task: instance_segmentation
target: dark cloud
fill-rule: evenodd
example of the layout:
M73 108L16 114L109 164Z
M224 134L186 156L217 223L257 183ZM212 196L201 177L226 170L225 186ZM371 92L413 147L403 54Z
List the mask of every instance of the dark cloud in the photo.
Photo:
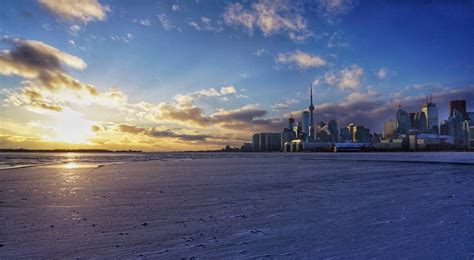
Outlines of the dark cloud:
M255 118L259 118L265 116L267 113L267 111L262 109L254 108L243 108L241 109L225 111L221 111L216 113L212 116L213 121L217 123L226 123L238 121L243 122L250 122L254 120Z
M160 114L158 119L164 119L176 121L181 122L185 122L201 127L205 127L211 125L211 119L205 116L200 108L196 107L177 107L166 103L162 103L159 108L160 108Z
M38 41L24 40L15 38L3 37L1 41L8 43L13 49L0 52L0 74L9 75L18 75L23 77L32 78L36 77L40 73L46 71L64 71L63 65L78 69L84 69L86 66L85 62L81 59L63 52L55 48Z
M132 134L140 134L155 138L172 138L177 139L183 141L191 141L189 142L198 141L205 141L213 136L208 135L198 134L185 134L177 133L169 129L165 130L158 130L154 128L149 128L149 129L133 125L124 124L120 124L118 127L119 131Z

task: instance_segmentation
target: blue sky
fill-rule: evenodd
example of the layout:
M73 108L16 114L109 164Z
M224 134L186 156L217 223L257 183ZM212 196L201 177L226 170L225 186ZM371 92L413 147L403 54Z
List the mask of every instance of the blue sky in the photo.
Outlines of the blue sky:
M473 110L474 102L472 98L474 75L474 3L470 1L363 1L337 0L305 1L100 1L91 0L77 1L88 8L77 5L65 7L53 1L18 1L8 0L1 3L0 14L0 34L5 38L40 42L82 60L87 64L86 68L65 68L61 71L85 84L92 84L102 93L117 91L127 97L121 108L100 108L99 104L76 104L72 101L58 100L62 108L72 109L97 125L105 125L125 123L150 130L161 128L181 134L215 134L194 126L201 123L191 111L197 108L204 119L217 126L214 130L223 135L230 135L237 138L210 142L216 146L226 142L237 143L253 131L272 130L278 126L278 121L307 107L307 94L310 83L314 86L316 97L316 120L338 119L340 127L350 122L364 124L380 132L384 120L393 117L399 103L411 112L420 108L426 93L432 93L440 108L440 116L445 117L448 98L467 98L468 106ZM12 105L12 95L19 94L25 80L31 80L30 75L0 73L4 112L0 116L8 119L12 126L27 123L45 114L32 108L34 104L24 98ZM242 133L218 120L218 113L239 113L243 111L247 113L248 122L241 122ZM143 120L134 117L139 111L122 112L124 107L130 108L144 101L156 107L153 117L159 120ZM230 86L234 89L227 94L196 94L202 91ZM160 110L166 104L172 106L175 112L183 112L185 117L169 115ZM0 43L1 50L13 50L23 43L12 45L7 39ZM193 97L192 104L179 104L177 95ZM22 122L12 119L17 114L24 114ZM93 144L93 137L89 137L88 144ZM105 116L108 111L116 117Z

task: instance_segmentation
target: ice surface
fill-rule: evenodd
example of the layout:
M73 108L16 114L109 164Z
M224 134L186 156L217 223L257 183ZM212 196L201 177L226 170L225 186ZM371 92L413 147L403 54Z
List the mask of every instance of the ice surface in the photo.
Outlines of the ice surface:
M474 153L344 154L298 154L286 155L278 154L250 155L203 156L195 160L164 160L115 164L97 168L38 167L0 171L0 258L90 257L157 258L285 258L401 258L473 258L474 251Z

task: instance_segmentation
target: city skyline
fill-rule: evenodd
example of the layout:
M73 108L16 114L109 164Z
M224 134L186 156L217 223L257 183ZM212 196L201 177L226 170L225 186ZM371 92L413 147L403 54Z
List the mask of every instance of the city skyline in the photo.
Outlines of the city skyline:
M76 2L36 1L4 1L0 13L0 107L0 148L87 148L159 150L202 150L220 148L227 144L237 146L252 139L252 133L279 131L286 126L288 117L299 118L307 108L310 89L314 88L314 122L336 120L340 127L352 123L363 125L382 135L386 119L393 119L399 106L409 113L420 111L428 92L439 111L439 123L449 116L449 101L454 100L467 100L467 111L474 111L474 48L471 44L474 36L473 2L429 2L397 3L388 1L375 4L364 1L325 0L312 3L301 1L293 5L288 1L209 1L199 2L161 1L139 2L82 0Z

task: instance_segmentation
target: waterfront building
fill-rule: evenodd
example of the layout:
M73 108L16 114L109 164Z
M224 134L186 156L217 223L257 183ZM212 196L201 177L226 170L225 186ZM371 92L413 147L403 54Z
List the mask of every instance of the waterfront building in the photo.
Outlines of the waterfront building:
M293 128L294 123L294 119L290 117L288 120L288 127L283 129L282 133L281 134L281 149L284 150L285 146L284 148L285 143L290 142L295 139L296 139L296 135Z
M245 143L241 146L240 151L243 152L251 152L253 149L253 143Z
M456 109L452 110L452 114L449 118L449 135L453 136L457 144L462 144L464 138L463 133L464 135L463 128L463 116L462 112L461 112Z
M416 112L411 112L410 114L409 112L411 125L410 128L412 128L417 129L416 124Z
M469 124L468 127L468 133L467 131L468 139L468 148L474 150L474 124Z
M362 125L357 125L352 128L353 136L353 142L356 143L370 143L370 129L366 128Z
M429 98L422 108L422 112L424 112L426 116L426 120L427 132L435 134L439 133L438 132L438 110L436 106L432 101L431 95L429 95Z
M415 113L414 128L421 132L426 132L427 130L427 123L426 114L423 112L417 112Z
M339 142L352 142L352 136L350 130L346 127L342 128L341 128L339 132Z
M266 133L266 138L267 138L266 142L267 148L266 146L266 151L280 151L281 149L281 133Z
M260 133L259 136L260 143L259 144L259 150L260 152L267 151L267 137L266 133Z
M260 135L256 133L252 137L252 151L256 152L260 151Z
M468 117L466 109L466 101L464 100L451 100L449 104L449 115L453 117L454 117L455 111L456 110L462 114L462 121L464 121L468 119Z
M401 109L401 106L399 106L396 117L396 125L397 133L402 135L406 135L411 127L411 123L410 116L407 112Z
M328 123L328 127L331 137L331 142L338 142L338 132L337 121L335 120L330 120Z
M469 120L474 121L474 112L467 112L467 120Z
M303 111L302 114L302 133L303 133L307 136L309 135L310 117L310 113L307 111Z
M396 120L391 119L384 122L384 127L383 138L387 140L390 139L395 138L396 134Z
M450 133L450 121L448 120L443 120L442 122L441 120L440 127L440 135L449 135Z

